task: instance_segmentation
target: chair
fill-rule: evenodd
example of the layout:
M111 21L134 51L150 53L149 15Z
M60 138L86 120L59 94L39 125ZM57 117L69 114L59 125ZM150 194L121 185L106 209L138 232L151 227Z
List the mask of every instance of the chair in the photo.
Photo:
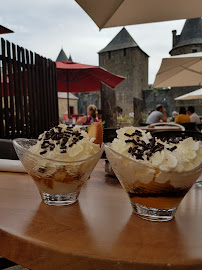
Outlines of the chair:
M192 122L188 122L186 123L181 123L182 126L184 126L185 130L196 131L200 132L200 129L198 128L196 123Z
M198 130L201 131L202 129L202 123L196 125Z
M13 146L13 144L12 140L6 139L0 139L0 159L5 159L18 160L18 157Z

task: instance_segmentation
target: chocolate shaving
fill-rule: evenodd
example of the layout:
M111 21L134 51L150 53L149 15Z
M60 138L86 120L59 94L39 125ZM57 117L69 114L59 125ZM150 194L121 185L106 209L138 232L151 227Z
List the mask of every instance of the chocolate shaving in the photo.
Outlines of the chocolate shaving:
M171 151L171 152L175 150L176 148L177 150L177 146L173 146L172 148L167 148L167 150Z
M43 173L47 172L46 171L46 169L42 167L38 169L38 172Z
M42 155L46 153L47 151L48 150L43 150L45 151L40 152L40 155Z

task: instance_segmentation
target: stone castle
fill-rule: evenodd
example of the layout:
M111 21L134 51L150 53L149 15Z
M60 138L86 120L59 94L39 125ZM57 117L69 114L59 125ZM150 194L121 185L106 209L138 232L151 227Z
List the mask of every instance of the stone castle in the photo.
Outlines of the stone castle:
M179 106L187 106L191 105L195 106L197 114L202 115L202 110L199 100L191 101L180 101L176 102L173 98L200 88L199 86L187 87L177 87L165 90L159 89L149 89L148 84L148 59L149 57L138 45L125 28L122 29L111 41L107 46L98 52L99 58L99 65L112 73L127 77L128 78L115 88L116 105L122 108L124 113L128 114L128 113L133 112L133 97L143 101L143 109L145 113L149 110L155 108L156 104L160 103L164 105L167 110L168 115L171 115L173 110L179 110ZM202 51L202 18L195 18L193 19L187 19L180 35L177 35L176 29L172 31L173 39L172 48L169 55L175 55L198 52ZM100 93L82 93L76 94L79 98L78 105L78 113L86 113L86 109L89 103L94 103L100 110Z
M191 105L195 107L196 111L199 115L202 115L202 109L200 100L176 101L173 99L179 96L190 92L200 88L199 86L187 87L173 87L170 89L164 90L156 89L152 91L146 89L142 92L143 96L144 106L145 111L155 108L155 104L162 103L165 107L167 111L168 115L171 115L173 110L179 111L179 106L184 106L186 107ZM176 30L173 30L172 33L173 37L172 48L169 52L171 56L176 55L185 54L189 53L202 52L202 18L194 18L192 19L188 19L186 20L180 35L177 35Z

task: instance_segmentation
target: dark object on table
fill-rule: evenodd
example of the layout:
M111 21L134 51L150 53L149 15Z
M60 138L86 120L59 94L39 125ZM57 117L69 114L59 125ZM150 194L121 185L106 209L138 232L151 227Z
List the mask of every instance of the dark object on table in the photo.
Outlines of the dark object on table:
M196 131L200 132L200 131L196 123L192 122L187 122L189 123L181 123L182 127L183 125L185 129L187 131L191 130L189 131Z
M104 128L103 131L103 141L104 143L108 142L112 142L114 139L115 138L117 137L117 133L116 132L117 128Z
M6 139L0 139L0 159L5 159L18 160L18 157L13 146L13 144L12 140Z
M105 161L105 170L106 174L107 174L112 177L116 177L116 176L107 158Z

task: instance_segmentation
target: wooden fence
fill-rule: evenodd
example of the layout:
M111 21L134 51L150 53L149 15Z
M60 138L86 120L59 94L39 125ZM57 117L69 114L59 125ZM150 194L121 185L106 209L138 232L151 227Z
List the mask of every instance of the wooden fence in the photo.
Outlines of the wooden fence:
M56 64L50 60L16 45L2 39L1 40L0 65L0 79L1 77L0 88L0 138L12 139L18 137L37 138L40 133L58 124L58 101L57 92L56 69Z

